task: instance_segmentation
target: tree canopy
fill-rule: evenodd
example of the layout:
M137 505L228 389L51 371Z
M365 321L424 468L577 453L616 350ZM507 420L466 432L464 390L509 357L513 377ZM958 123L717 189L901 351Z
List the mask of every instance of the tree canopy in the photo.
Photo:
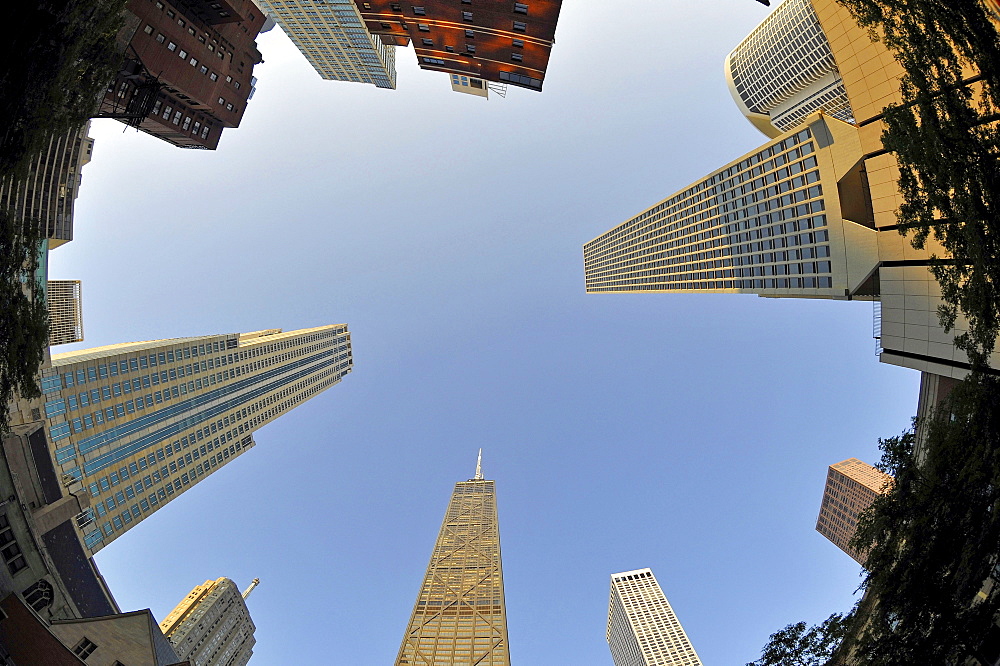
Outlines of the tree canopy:
M838 613L831 615L820 624L808 627L804 621L788 625L783 629L771 635L769 642L763 650L760 658L746 666L823 666L830 663L843 639L849 623L849 617Z

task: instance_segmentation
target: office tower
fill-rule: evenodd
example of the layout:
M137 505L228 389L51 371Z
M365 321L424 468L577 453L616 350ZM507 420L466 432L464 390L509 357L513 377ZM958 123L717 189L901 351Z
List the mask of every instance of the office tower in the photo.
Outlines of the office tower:
M91 506L76 517L76 527L89 557L196 483L254 446L253 432L315 394L335 384L352 369L350 333L344 324L286 332L273 329L250 333L179 338L113 345L52 355L52 366L42 370L43 414L56 465L64 486L79 485L91 495ZM12 409L12 425L33 420L29 407Z
M900 205L896 157L882 148L880 114L887 104L899 102L901 67L882 43L873 42L870 36L836 0L811 0L810 6L826 39L857 124L835 119L838 101L824 102L799 125L587 243L584 248L587 292L706 292L874 300L873 323L880 361L948 377L962 379L970 369L967 356L953 345L953 337L964 332L968 324L961 315L950 333L940 327L937 311L942 302L940 288L929 269L933 255L947 256L934 237L919 251L898 233L896 213ZM817 58L796 60L791 47L781 53L786 60L748 59L743 65L741 99L757 99L779 84L770 81L768 71L776 67L791 80ZM989 359L991 367L1000 367L1000 347Z
M815 529L863 566L865 556L849 546L857 528L858 516L869 507L877 496L885 491L892 477L857 459L851 458L830 466L821 507Z
M129 0L126 5L127 20L136 27L127 47L123 69L102 100L100 111L102 116L117 118L176 146L186 148L215 149L224 128L238 127L254 90L253 67L263 61L255 40L267 17L249 0Z
M395 47L371 35L366 29L357 6L350 0L328 0L314 3L310 0L258 0L258 4L283 30L322 78L330 80L369 83L381 88L395 89L396 84Z
M701 666L700 660L650 569L645 568L612 575L607 631L607 639L616 666Z
M246 599L260 581L256 577L242 594L232 579L221 577L197 586L171 612L161 623L159 627L176 652L180 660L189 660L192 666L242 666L249 661L255 641L254 636L255 629L246 604Z
M853 112L830 46L809 0L785 0L738 46L725 59L725 72L730 91L741 112L763 133L772 138L797 127L807 116L820 109L840 120L854 122Z
M454 74L541 91L552 46L562 0L529 0L525 2L501 2L497 0L487 0L473 4L464 0L425 0L419 5L384 0L356 1L367 29L387 44L406 46L412 39L420 68Z
M49 346L83 341L82 307L81 302L81 282L77 280L47 280L46 299L49 317Z
M428 664L506 666L510 665L494 480L483 480L481 465L478 461L474 478L456 485L437 539L425 577L395 662L396 666L418 666Z
M19 180L7 179L0 183L0 205L9 209L16 218L35 221L39 224L41 238L47 238L49 248L55 248L73 239L73 220L74 206L82 179L82 167L91 161L94 142L89 136L89 122L81 127L51 137L30 163L25 178Z

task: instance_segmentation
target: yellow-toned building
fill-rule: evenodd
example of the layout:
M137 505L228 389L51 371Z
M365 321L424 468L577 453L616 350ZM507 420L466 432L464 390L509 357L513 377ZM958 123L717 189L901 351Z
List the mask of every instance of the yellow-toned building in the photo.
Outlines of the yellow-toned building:
M254 579L245 591L241 593L233 581L225 576L197 586L177 605L159 625L160 630L170 643L179 658L195 666L243 666L250 660L255 642L254 633L256 628L252 621L245 600L259 583L259 579Z
M484 478L479 464L474 478L456 485L395 662L395 666L418 666L442 664L489 666L510 666L510 661L495 490L495 482Z
M968 358L953 345L954 336L966 330L961 317L952 332L945 332L938 322L940 290L928 267L932 256L945 254L931 239L924 250L914 250L908 238L898 234L896 212L900 205L897 159L883 150L881 113L887 104L900 101L901 67L884 45L875 41L836 0L786 0L726 58L726 73L734 99L741 111L770 141L588 242L584 247L586 289L590 293L627 292L714 292L875 301L874 325L881 361L953 378L963 378L969 369ZM991 366L1000 368L1000 352L990 358Z
M55 464L55 478L48 481L62 485L69 494L90 496L90 506L75 516L75 527L89 557L182 493L254 446L254 431L342 379L352 368L351 338L346 323L285 332L278 328L243 334L214 335L119 344L52 355L51 365L42 369L41 401L20 401L11 407L12 427L42 421Z

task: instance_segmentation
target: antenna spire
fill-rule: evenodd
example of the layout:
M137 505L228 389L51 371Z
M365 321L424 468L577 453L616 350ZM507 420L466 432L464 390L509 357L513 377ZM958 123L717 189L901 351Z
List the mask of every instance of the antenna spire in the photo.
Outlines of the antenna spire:
M259 578L254 578L251 583L247 588L241 595L245 600L260 582Z
M477 461L476 472L474 480L483 480L483 476L481 466L482 454L482 450L480 447Z

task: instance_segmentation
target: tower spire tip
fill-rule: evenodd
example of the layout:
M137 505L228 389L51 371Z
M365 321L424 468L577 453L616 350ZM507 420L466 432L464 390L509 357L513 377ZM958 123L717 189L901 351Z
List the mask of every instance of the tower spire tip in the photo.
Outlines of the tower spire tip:
M481 467L482 453L482 448L480 448L477 460L476 473L474 479L477 480L483 480L483 476Z

